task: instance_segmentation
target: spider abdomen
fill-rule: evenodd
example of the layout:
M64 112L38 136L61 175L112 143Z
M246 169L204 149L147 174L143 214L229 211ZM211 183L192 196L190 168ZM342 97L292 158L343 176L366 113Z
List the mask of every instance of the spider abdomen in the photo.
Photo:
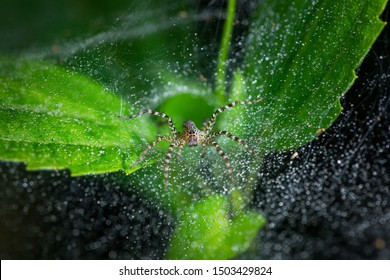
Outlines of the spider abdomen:
M189 147L190 146L197 146L198 144L198 138L196 134L195 135L193 134L190 135L189 134L186 140L188 141L186 141Z
M188 146L196 146L199 144L199 140L200 132L198 128L196 126L193 121L187 120L183 125L183 137L185 140Z

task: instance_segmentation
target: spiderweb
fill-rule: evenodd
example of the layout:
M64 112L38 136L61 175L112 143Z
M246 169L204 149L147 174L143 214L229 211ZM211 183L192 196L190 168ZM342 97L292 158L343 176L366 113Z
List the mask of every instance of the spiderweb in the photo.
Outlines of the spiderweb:
M299 156L292 160L292 152L272 154L265 158L262 167L251 164L248 158L239 153L232 155L233 166L243 164L251 169L239 169L238 177L247 178L249 173L258 172L255 196L250 206L267 217L268 227L258 233L256 246L239 257L244 258L282 258L286 259L339 258L373 258L388 259L390 255L390 189L390 129L389 100L390 63L388 30L384 31L358 70L359 79L342 100L344 111L332 127L315 140L297 150ZM27 16L21 11L14 21L11 17L18 8L15 4L3 11L5 24L1 27L0 34L5 39L0 48L3 53L53 61L73 71L80 71L98 81L120 96L124 105L131 104L137 108L156 107L167 97L180 93L187 93L186 85L167 81L172 73L182 78L197 76L201 80L198 95L207 94L204 89L212 82L225 8L219 1L172 1L167 5L159 5L152 1L122 3L111 9L102 6L90 11L90 6L76 6L59 2L44 9L48 2L43 0L35 3L38 11ZM153 192L162 176L158 164L146 167L144 172L129 177L121 172L72 178L67 170L27 172L23 163L0 162L0 257L5 258L106 258L115 259L164 258L176 220L153 200L145 200L140 193L149 188ZM184 160L173 167L172 178L178 177L181 182L196 181L215 186L212 192L226 192L226 188L220 186L220 178L213 178L210 174L223 174L223 163L211 166L208 160L200 160L201 150L183 152ZM233 65L239 65L242 59L241 49L247 26L243 24L235 36ZM252 1L241 1L238 11L244 20L249 17ZM50 16L52 10L64 9L59 18L73 23L75 28L65 26ZM179 45L176 40L160 43L158 35L165 32L181 38ZM188 189L188 193L196 202L198 192ZM133 189L134 184L142 185L142 189ZM158 155L164 151L163 147L153 154ZM210 153L211 161L219 159ZM384 21L388 16L388 9L384 14ZM165 129L158 125L161 133ZM121 115L121 111L112 113Z

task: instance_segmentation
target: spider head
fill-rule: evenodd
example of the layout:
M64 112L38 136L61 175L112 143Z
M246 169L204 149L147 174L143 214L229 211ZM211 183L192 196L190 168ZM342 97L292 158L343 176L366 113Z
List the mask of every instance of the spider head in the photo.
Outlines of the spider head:
M199 131L195 124L192 121L188 120L183 125L183 134L188 146L196 146L198 145L198 141Z

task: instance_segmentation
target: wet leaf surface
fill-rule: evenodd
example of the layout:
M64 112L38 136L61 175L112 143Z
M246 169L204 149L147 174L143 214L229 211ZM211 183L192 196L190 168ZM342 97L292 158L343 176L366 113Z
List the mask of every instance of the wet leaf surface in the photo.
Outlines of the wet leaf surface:
M0 64L0 85L1 104L0 113L2 134L0 138L0 158L4 160L21 161L26 162L28 170L45 169L70 169L72 175L80 175L109 172L121 170L128 172L132 161L136 159L144 142L140 139L148 139L147 130L139 131L141 124L139 120L131 122L116 117L120 115L128 115L129 111L127 105L124 109L120 99L97 83L80 74L70 72L56 66L34 61L22 61L7 59L1 59ZM141 126L147 127L148 123L144 121ZM149 125L151 131L153 126Z
M356 77L354 72L385 25L378 17L383 11L386 1L305 1L298 0L294 1L265 1L260 4L254 16L248 37L244 65L244 74L249 96L266 98L256 119L257 133L262 140L260 145L265 152L296 148L319 136L317 130L328 128L341 112L339 99L351 86Z

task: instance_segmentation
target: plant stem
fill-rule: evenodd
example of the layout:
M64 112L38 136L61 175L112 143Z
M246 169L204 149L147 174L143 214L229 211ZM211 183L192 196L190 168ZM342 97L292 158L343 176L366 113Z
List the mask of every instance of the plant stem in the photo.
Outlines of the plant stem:
M233 27L234 20L235 16L236 0L228 0L228 4L227 8L226 17L224 25L222 37L220 45L220 50L219 54L216 75L216 88L215 93L217 97L218 101L221 105L226 103L226 97L225 93L226 83L226 72L228 56Z

